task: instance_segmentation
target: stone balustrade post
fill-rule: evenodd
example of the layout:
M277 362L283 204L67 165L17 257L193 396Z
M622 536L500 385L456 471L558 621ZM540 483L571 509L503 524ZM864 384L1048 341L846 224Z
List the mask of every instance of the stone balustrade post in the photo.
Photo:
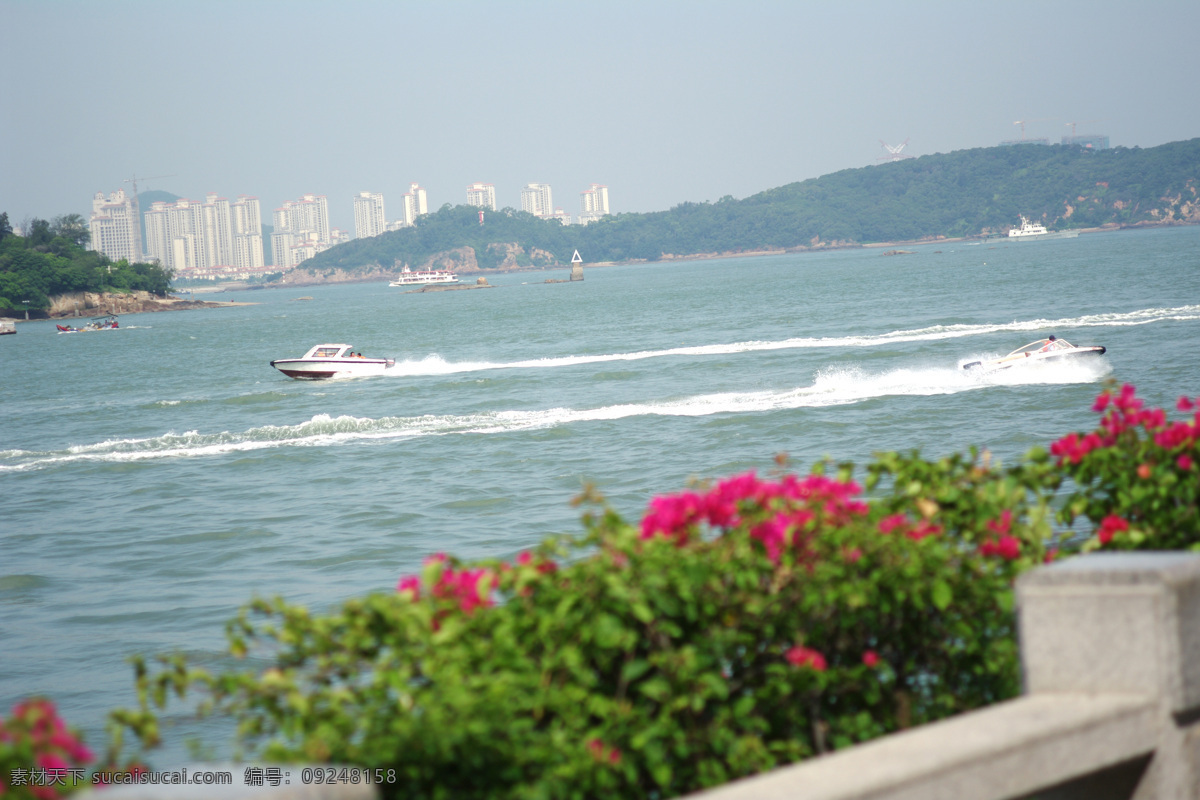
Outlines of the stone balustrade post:
M1026 695L1034 696L1062 694L1110 695L1131 694L1150 696L1157 702L1157 739L1153 755L1144 763L1131 762L1125 770L1132 800L1190 800L1200 795L1200 555L1180 552L1138 552L1134 553L1099 553L1073 558L1025 574L1017 583L1020 645ZM1097 791L1082 788L1066 797L1098 797ZM1113 774L1107 784L1120 783Z

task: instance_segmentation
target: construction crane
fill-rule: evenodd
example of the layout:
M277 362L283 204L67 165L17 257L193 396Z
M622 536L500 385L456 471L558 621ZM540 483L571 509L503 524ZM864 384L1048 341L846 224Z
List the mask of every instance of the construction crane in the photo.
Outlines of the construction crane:
M1012 124L1021 126L1021 140L1024 141L1026 137L1025 136L1025 127L1026 123L1031 122L1036 122L1047 121L1048 118L1040 118L1038 119L1022 120L1016 121Z
M132 184L133 195L134 229L134 248L139 260L145 258L145 254L143 250L141 231L142 228L140 207L138 195L138 181L147 181L161 178L174 177L176 174L154 176L139 178L135 174L130 178L123 181Z
M1071 126L1071 137L1074 138L1076 134L1076 126L1080 124L1086 124L1098 122L1101 120L1086 120L1079 122L1069 122L1064 124Z

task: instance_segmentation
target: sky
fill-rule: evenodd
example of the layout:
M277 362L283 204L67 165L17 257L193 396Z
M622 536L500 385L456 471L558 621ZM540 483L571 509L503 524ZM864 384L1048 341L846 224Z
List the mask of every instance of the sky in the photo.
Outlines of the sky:
M127 189L135 175L141 191L164 190L187 198L257 196L268 224L272 210L307 193L327 196L332 226L353 231L353 197L361 191L383 192L388 220L402 216L402 196L414 181L427 189L430 208L464 203L468 183L492 183L500 206L520 207L521 186L550 183L555 205L578 215L579 193L595 182L608 186L612 213L665 210L680 203L744 197L792 182L879 163L885 142L916 156L992 145L1022 136L1057 141L1066 133L1106 134L1114 146L1147 147L1200 136L1200 84L1195 67L1195 33L1200 30L1200 1L1164 0L1140 5L1121 0L1056 0L989 2L742 0L606 0L588 3L509 0L204 0L0 0L0 209L17 225L27 218L90 213L93 194Z

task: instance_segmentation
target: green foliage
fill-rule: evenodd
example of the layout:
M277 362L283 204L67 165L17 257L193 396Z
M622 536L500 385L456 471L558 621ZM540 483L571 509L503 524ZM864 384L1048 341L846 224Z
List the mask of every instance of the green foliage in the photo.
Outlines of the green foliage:
M1072 524L1079 516L1087 519L1095 529L1084 549L1200 549L1200 406L1190 398L1180 397L1177 410L1192 413L1191 418L1170 422L1164 409L1146 409L1131 385L1126 384L1118 391L1110 387L1099 396L1093 410L1103 415L1098 428L1086 434L1071 433L1053 444L1052 453L1057 456L1062 470L1077 486L1060 513L1062 521Z
M567 226L510 209L486 213L484 226L478 226L478 208L447 206L418 220L418 226L340 245L314 257L306 266L352 270L378 264L389 268L395 260L417 265L435 254L460 247L472 247L482 267L489 268L499 261L488 255L488 244L515 243L528 252L535 247L550 252L563 264L577 247L588 262L662 259L665 254L690 255L970 236L999 231L1016 224L1021 214L1055 227L1074 228L1154 221L1182 213L1179 198L1192 198L1200 182L1200 138L1143 149L1090 150L1073 146L1006 146L958 151L849 170L779 187L737 201L727 195L715 203L685 202L665 212L618 214L585 226Z
M90 235L85 222L78 213L57 217L53 223L38 219L33 220L26 236L0 235L0 309L23 309L27 300L31 309L47 309L52 296L74 292L143 291L162 296L170 292L173 272L156 264L113 262L101 253L84 249Z
M238 718L241 737L267 759L350 763L396 770L404 797L560 797L677 795L1013 696L1019 691L1010 586L1015 573L1041 560L1041 507L1018 487L1027 476L1004 475L980 463L890 455L881 467L896 488L889 498L868 508L845 477L785 475L772 482L739 475L706 491L657 498L638 529L608 509L586 516L586 536L551 542L509 564L492 560L468 566L440 556L428 561L423 575L402 580L396 595L373 594L320 617L279 600L254 602L230 627L230 653L240 658L264 644L268 669L212 674L168 657L160 674L138 667L141 708L117 716L150 744L157 738L156 706L170 693L201 689L209 706ZM1010 553L979 545L1002 536L1017 543Z

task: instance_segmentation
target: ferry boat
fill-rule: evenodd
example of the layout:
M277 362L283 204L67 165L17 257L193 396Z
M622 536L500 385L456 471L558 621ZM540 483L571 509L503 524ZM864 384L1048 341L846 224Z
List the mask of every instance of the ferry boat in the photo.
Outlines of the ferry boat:
M1055 239L1076 238L1079 234L1077 230L1049 231L1043 224L1034 222L1020 214L1021 227L1009 229L1007 236L1010 241L1026 241Z
M435 284L458 283L460 278L454 272L447 270L432 270L412 271L406 264L398 276L397 280L390 282L389 286L396 287Z
M395 365L395 359L368 358L354 352L351 344L320 344L312 348L301 358L273 360L270 365L289 377L304 380L311 380L384 374Z

